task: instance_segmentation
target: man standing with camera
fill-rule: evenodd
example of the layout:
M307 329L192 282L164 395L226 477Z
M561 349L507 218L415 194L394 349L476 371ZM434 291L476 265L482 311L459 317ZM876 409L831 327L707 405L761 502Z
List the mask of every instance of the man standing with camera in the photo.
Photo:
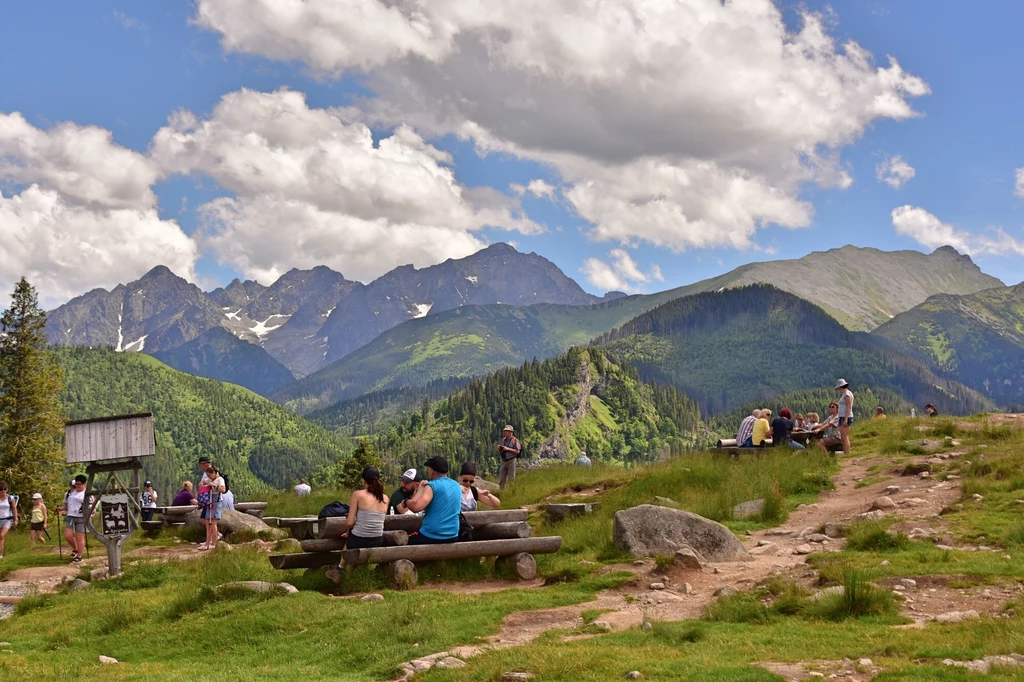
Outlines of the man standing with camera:
M511 484L515 482L517 460L522 451L522 445L513 434L513 427L510 425L506 425L503 430L503 436L498 448L500 457L499 484L500 489L504 489L507 483Z

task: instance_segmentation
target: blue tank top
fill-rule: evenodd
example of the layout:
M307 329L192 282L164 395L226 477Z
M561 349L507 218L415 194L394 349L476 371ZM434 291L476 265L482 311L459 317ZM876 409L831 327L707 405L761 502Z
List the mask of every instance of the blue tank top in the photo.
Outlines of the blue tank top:
M461 505L462 491L460 485L452 479L445 477L427 482L433 491L433 497L424 514L420 529L421 534L431 539L438 540L449 540L457 537L459 532L459 516Z

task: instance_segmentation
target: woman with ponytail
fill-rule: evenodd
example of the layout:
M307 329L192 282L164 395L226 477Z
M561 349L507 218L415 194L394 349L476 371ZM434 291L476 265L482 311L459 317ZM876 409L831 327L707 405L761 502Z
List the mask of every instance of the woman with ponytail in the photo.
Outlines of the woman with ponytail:
M350 500L347 521L348 530L342 537L347 538L346 549L352 549L376 547L382 546L385 514L387 510L388 498L385 494L378 470L372 466L367 466L362 473L363 489L353 493Z

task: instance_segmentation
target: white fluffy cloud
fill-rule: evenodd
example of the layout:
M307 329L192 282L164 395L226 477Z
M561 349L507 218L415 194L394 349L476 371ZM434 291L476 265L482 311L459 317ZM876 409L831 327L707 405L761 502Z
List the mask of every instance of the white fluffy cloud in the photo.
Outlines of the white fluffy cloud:
M26 276L39 292L45 305L56 304L100 286L111 287L121 281L139 276L157 264L165 265L178 274L191 277L197 255L195 245L174 222L160 219L155 209L97 209L69 203L59 192L33 185L7 199L0 194L0 280L7 294L19 277Z
M1014 195L1019 198L1024 198L1024 168L1018 168L1015 172L1015 184Z
M20 184L38 183L57 190L72 202L115 208L151 208L157 200L151 188L160 175L156 166L142 154L115 144L110 131L93 126L79 126L73 123L62 123L45 130L31 126L19 112L0 115L0 179Z
M207 118L201 119L188 112L179 112L154 136L150 154L167 172L205 175L236 195L199 207L207 223L199 239L219 259L262 281L272 280L291 267L327 264L354 278L369 279L403 263L424 265L469 254L485 245L472 233L489 225L533 234L541 228L524 216L514 200L490 188L466 189L455 180L448 155L428 144L410 128L402 125L375 145L370 129L364 124L344 121L328 110L308 108L303 93L286 90L268 93L243 90L225 95Z
M37 287L45 304L57 303L96 287L106 287L140 275L157 264L164 264L182 276L193 277L197 253L195 245L174 221L161 220L155 209L156 199L151 186L161 176L158 168L147 156L115 144L109 130L65 122L44 130L29 124L20 113L0 114L0 185L9 191L0 194L0 286L5 293L19 277L26 276Z
M643 272L627 251L620 249L612 249L609 254L611 261L610 263L597 258L590 258L586 260L580 270L591 284L599 289L610 291L614 290L628 292L638 291L643 285L656 280L661 281L663 277L659 266L652 264L648 272Z
M958 229L952 225L943 222L925 209L908 205L904 205L893 210L891 214L893 225L897 232L914 239L927 248L933 249L946 245L952 246L962 253L975 254L1006 255L1010 253L1024 255L1024 243L1007 234L1000 228L991 228L992 235L979 235Z
M837 44L821 16L804 11L802 28L788 32L778 7L770 0L723 3L719 0L522 0L486 4L475 0L357 0L341 8L332 0L197 0L197 23L220 34L224 49L304 62L315 72L329 77L352 71L366 73L365 83L377 96L358 103L342 115L385 125L408 124L427 136L453 134L472 140L483 151L502 151L551 165L566 180L565 198L593 227L591 237L628 244L644 240L676 250L715 245L750 247L758 229L769 222L797 228L811 223L812 209L799 199L804 182L845 189L852 182L838 155L878 118L902 120L915 115L907 99L928 93L927 83L903 71L894 58L881 67L854 41Z
M901 188L914 177L916 173L915 169L904 160L901 155L886 157L876 168L876 177L878 181L887 184L892 188L897 190Z

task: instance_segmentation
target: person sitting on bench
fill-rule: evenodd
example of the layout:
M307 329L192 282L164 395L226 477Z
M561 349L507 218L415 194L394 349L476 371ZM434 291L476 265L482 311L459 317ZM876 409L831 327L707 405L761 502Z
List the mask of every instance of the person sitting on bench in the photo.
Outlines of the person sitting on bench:
M453 543L458 540L460 525L459 519L462 495L462 488L458 483L447 476L449 469L447 460L443 457L435 456L426 461L428 480L421 484L412 498L403 503L400 512L404 513L404 508L416 512L425 511L419 533L409 537L409 545L440 544Z
M384 519L388 504L388 498L385 494L378 470L372 466L367 466L362 473L363 489L353 493L350 499L347 521L347 531L341 536L347 538L346 549L354 549L379 547L383 544Z
M483 489L479 489L475 486L477 469L474 462L465 462L462 466L460 471L461 491L462 489L461 511L476 511L480 504L492 509L500 507L500 499Z

